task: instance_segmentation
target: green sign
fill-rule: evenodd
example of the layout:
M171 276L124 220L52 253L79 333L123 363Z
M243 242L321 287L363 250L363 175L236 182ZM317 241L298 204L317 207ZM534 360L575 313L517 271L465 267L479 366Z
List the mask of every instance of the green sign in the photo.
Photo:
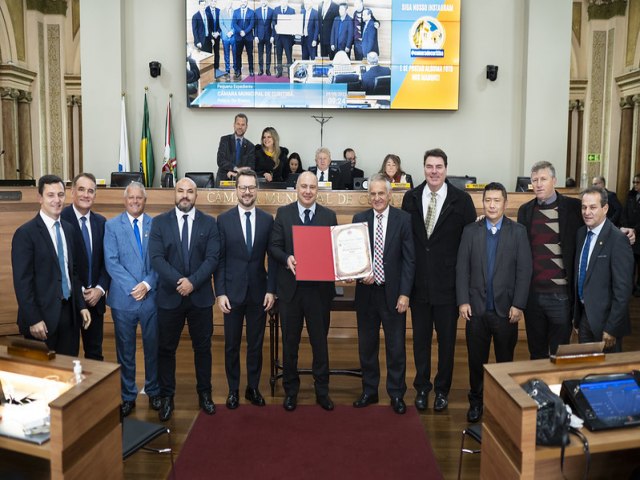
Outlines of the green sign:
M587 159L588 162L600 162L601 160L601 156L600 154L590 153L592 154L588 154Z

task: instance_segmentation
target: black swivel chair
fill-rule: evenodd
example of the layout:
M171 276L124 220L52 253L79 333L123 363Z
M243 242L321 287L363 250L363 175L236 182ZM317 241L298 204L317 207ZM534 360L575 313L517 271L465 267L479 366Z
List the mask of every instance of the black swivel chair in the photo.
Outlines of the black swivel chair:
M171 441L170 429L163 425L139 420L127 417L122 420L122 437L123 461L141 449L161 454L169 453L171 462L171 474L173 477L174 471L174 463L172 446ZM168 448L160 449L153 448L146 446L151 442L163 434L167 434L168 440Z
M131 182L135 181L145 185L143 172L112 172L111 175L110 187L127 187Z
M337 74L333 79L333 83L338 84L343 83L341 84L347 83L347 91L358 91L362 89L361 82L359 75L355 73L349 73L347 74Z
M214 176L213 172L186 172L185 177L193 180L198 188L214 188Z
M386 75L384 76L380 76L375 78L374 85L371 95L390 95L390 85L391 75Z
M465 190L467 184L475 184L477 181L477 177L465 175L466 176L452 176L448 175L447 180L455 187L462 190Z
M162 174L161 179L161 187L164 188L173 188L174 186L174 178L172 173L170 172L166 172Z
M482 451L479 449L468 449L464 448L465 437L468 436L474 440L479 444L481 444L482 436L482 423L469 425L466 429L463 430L462 435L461 447L459 459L458 480L461 478L462 460L463 454L476 454Z

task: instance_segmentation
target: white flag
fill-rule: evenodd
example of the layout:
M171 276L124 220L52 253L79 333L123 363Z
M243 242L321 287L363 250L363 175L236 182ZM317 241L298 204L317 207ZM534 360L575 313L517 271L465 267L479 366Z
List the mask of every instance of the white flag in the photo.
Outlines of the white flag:
M128 144L127 131L126 116L125 97L123 93L122 97L121 112L121 126L120 145L119 156L118 171L122 172L126 172L130 171L129 149Z

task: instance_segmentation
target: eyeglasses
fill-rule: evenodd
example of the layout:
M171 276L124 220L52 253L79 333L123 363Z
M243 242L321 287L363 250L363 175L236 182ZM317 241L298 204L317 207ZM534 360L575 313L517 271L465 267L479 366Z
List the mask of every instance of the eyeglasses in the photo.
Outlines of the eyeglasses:
M256 191L257 187L255 186L238 186L237 189L243 193L248 191L252 193Z

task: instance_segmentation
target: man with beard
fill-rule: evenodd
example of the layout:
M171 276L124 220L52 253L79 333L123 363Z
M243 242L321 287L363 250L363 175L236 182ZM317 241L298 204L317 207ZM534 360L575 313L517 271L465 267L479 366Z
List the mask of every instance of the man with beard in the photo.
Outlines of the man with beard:
M240 113L235 116L234 123L234 133L222 136L220 140L217 155L217 162L219 169L217 173L217 184L222 180L234 180L239 170L255 168L255 148L253 144L244 137L248 126L248 119L245 114Z
M256 406L265 406L265 401L259 390L260 377L262 365L262 350L266 318L266 312L273 306L275 299L275 265L269 257L269 272L265 271L265 258L273 223L273 217L255 206L257 198L257 175L253 170L239 172L236 181L236 194L239 204L217 217L220 236L220 259L214 277L218 306L224 314L225 354L225 368L229 389L226 405L230 410L239 407L240 353L243 323L246 318L246 330L247 352L246 356L247 386L244 397Z
M158 287L157 298L159 335L158 366L161 401L159 416L161 421L169 420L174 409L176 352L185 321L188 325L193 349L199 406L207 415L215 414L215 407L211 395L211 367L212 363L211 340L213 329L213 316L212 307L215 300L211 282L212 272L217 268L220 246L219 233L215 219L195 209L197 190L196 183L187 177L177 182L175 189L175 208L155 218L152 224L149 243L149 252L152 268L158 273Z

